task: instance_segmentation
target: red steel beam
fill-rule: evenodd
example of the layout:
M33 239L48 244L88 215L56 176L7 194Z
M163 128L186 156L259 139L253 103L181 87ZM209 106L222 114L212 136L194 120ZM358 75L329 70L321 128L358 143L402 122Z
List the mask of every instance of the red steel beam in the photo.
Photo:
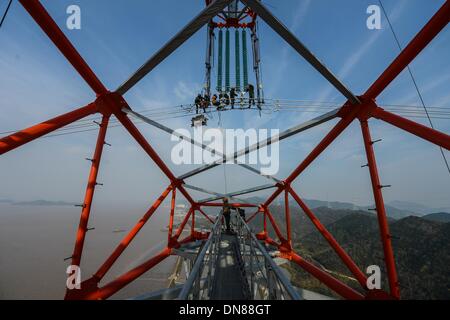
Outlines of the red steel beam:
M119 257L129 245L158 208L168 195L172 189L172 186L168 186L164 191L145 214L125 237L110 256L93 276L97 281L101 280Z
M367 288L367 278L365 274L360 270L356 264L346 252L339 244L332 235L314 214L310 208L306 204L292 188L289 188L289 192L302 209L317 229L337 254L359 282L363 288Z
M105 138L109 121L109 116L103 116L99 131L98 137L94 154L87 186L84 202L77 234L76 241L72 258L72 265L80 266L82 253L90 215L94 195L97 182L97 178L100 166L102 154L105 142Z
M345 284L311 263L305 260L296 253L292 253L291 256L292 261L296 263L306 271L316 278L321 282L344 298L351 300L363 300L364 296L350 287Z
M37 23L66 58L83 78L96 94L99 95L106 93L107 90L75 48L61 30L43 6L38 0L19 0L21 4L28 12Z
M176 240L178 240L182 233L191 215L192 213L193 215L193 208L190 208L190 209L186 215L181 224L177 230L177 231L174 237L172 237Z
M402 117L386 111L381 108L376 108L373 114L375 118L386 122L408 132L428 141L444 148L450 151L450 136L446 134Z
M21 131L0 139L0 156L15 149L23 145L50 133L67 125L84 118L97 112L96 104L92 103L91 104L73 111L49 120Z
M169 222L168 235L168 243L170 243L172 236L173 227L174 219L175 208L176 202L176 189L175 187L172 191L171 207L170 214Z
M135 280L141 276L155 266L171 255L171 248L166 248L158 254L143 264L133 269L119 277L110 283L99 289L95 292L87 296L87 300L103 300L109 298L127 285Z
M395 298L400 299L400 293L397 273L396 270L395 261L393 252L391 238L382 192L382 185L381 185L378 173L376 160L373 148L373 144L368 123L367 120L362 120L361 125L365 148L367 157L374 197L376 206L382 244L383 246L384 255L388 276L391 295Z
M281 232L269 209L267 207L266 210L266 214L269 219L270 222L273 228L279 239L282 243L286 242L286 240L282 233Z
M289 200L289 193L287 189L285 191L285 212L286 226L287 240L289 243L290 246L292 243L291 223L290 209Z
M440 32L448 23L450 18L450 1L446 1L442 7L438 11L424 27L415 37L401 53L366 92L364 96L369 99L374 99L380 95L380 94L418 55Z

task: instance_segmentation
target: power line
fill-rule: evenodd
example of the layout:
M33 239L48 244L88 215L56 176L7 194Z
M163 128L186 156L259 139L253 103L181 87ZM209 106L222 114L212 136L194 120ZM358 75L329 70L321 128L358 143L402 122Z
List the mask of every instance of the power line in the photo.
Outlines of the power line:
M415 78L409 65L408 64L407 69L408 71L418 95L424 110L425 110L426 115L432 129L435 129L427 108L423 97L420 91L417 83ZM379 0L380 5L388 22L391 31L397 44L400 51L402 53L403 49L397 36L397 35L394 30L393 26L385 9L381 0ZM448 171L448 172L450 176L450 166L448 161L445 155L443 148L439 146L443 159Z
M449 120L450 118L450 112L449 108L435 107L428 107L428 117L424 112L422 107L416 106L397 105L390 107L387 105L382 105L386 110L395 112L399 115L411 118L427 118ZM267 104L261 109L266 114L285 112L310 113L319 113L334 109L338 106L336 105L312 105L308 104L296 105L289 103L277 103L273 104ZM187 117L196 115L194 110L187 110L159 111L159 110L180 108L177 105L176 107L140 109L140 113L157 120L167 120ZM97 126L100 118L96 117L91 117L79 120L54 132L59 134L65 132L72 133L84 132L84 129L92 128ZM0 132L0 136L17 133L20 130L10 130L8 131ZM110 124L118 123L118 119L111 119ZM234 109L234 111L249 111L249 109ZM229 110L222 110L220 112L231 111ZM207 112L211 115L213 111ZM255 108L250 111L256 111ZM187 108L190 106L184 106Z
M287 112L310 113L318 113L328 111L340 107L342 104L335 101L293 100L283 99L266 99L266 103L262 107L263 114L269 115L275 113ZM389 111L394 112L401 116L412 118L430 118L435 119L450 120L450 107L440 107L442 106L427 107L427 113L424 112L423 106L407 105L403 104L382 104L382 107ZM193 103L184 105L157 107L142 107L138 109L140 113L156 120L165 120L188 117L196 115ZM57 130L48 137L64 135L63 133L69 134L90 131L97 126L101 119L99 116L91 116L75 122ZM221 113L227 111L257 111L256 109L238 108L233 110L225 109L219 111L214 109L208 111L206 114L212 119L215 112ZM0 137L18 132L20 130L11 130L0 132ZM118 123L118 119L111 119L110 124ZM244 99L244 104L247 105L249 99Z
M10 0L4 13L0 22L0 28L1 28L5 20L11 6L12 2L12 0Z

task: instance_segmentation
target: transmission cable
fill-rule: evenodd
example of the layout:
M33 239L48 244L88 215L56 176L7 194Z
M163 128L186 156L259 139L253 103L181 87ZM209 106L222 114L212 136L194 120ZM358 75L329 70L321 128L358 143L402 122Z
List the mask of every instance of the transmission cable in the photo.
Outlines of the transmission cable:
M427 108L423 97L419 89L417 82L409 65L408 64L407 69L417 92L422 105L424 109L428 120L432 129L435 129ZM380 5L386 18L389 25L391 31L397 44L400 51L401 53L403 50L398 37L389 18L381 0L379 0ZM448 172L450 176L450 166L444 152L443 147L439 146L443 159L448 171Z
M1 20L0 21L0 28L1 28L5 20L11 6L12 2L12 0L10 0L4 13Z

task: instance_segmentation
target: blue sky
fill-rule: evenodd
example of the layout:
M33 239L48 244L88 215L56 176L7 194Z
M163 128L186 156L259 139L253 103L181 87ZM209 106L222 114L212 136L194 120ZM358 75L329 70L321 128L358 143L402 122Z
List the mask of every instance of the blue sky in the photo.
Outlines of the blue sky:
M41 1L81 54L108 88L114 90L151 55L203 8L202 0L171 1L163 0L99 0L81 1L49 0ZM89 103L96 97L18 3L14 2L9 15L0 32L0 132L20 129ZM355 94L362 94L398 54L398 48L384 18L382 30L367 30L367 6L378 3L373 0L334 1L330 0L265 0L268 6ZM83 197L89 166L84 158L92 156L96 132L88 132L71 135L41 139L0 158L0 199L29 200L41 199L79 202ZM437 147L374 119L371 123L374 138L382 138L383 142L376 145L376 149L382 183L394 185L384 193L387 201L397 200L412 201L435 207L450 206L450 180ZM366 163L359 126L356 122L302 175L295 185L300 194L306 198L355 202L359 204L371 204L372 200L368 171L359 167ZM99 179L106 185L97 192L95 204L101 206L129 206L134 203L148 203L169 183L152 162L122 128L111 128L106 139L114 146L106 149ZM170 111L177 105L190 103L203 82L206 29L202 30L157 68L126 95L127 102L137 110L167 107ZM344 102L344 98L288 46L265 24L261 22L260 29L264 85L267 98L324 101L337 104ZM411 66L428 107L450 107L450 64L450 30L448 26L414 62ZM383 0L402 45L406 45L439 8L444 0ZM226 127L286 128L320 115L298 111L265 114L260 117L254 112L223 113L221 126ZM217 168L188 182L219 191L231 191L266 183L264 179L254 176L238 167L226 166L227 180L224 184L224 167ZM280 179L286 177L336 122L331 122L282 143ZM380 104L420 105L409 74L403 72L378 99ZM138 125L164 160L170 162L169 136L142 125ZM82 30L69 31L65 28L67 5L78 4L82 11ZM161 121L172 128L188 127L189 117ZM450 133L450 121L434 120L435 128ZM168 164L177 175L192 169ZM217 116L210 123L211 128L218 125ZM0 11L6 7L6 1L0 1ZM425 119L413 119L426 125ZM197 198L205 196L194 193Z

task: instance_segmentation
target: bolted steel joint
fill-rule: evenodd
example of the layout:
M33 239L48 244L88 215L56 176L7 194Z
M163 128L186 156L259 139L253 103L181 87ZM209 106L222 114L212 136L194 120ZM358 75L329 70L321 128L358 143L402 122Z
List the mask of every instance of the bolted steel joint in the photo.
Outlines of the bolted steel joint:
M110 116L110 115L122 112L122 108L130 108L125 100L120 94L113 92L108 92L99 96L98 96L95 102L98 112L99 112L106 116Z

